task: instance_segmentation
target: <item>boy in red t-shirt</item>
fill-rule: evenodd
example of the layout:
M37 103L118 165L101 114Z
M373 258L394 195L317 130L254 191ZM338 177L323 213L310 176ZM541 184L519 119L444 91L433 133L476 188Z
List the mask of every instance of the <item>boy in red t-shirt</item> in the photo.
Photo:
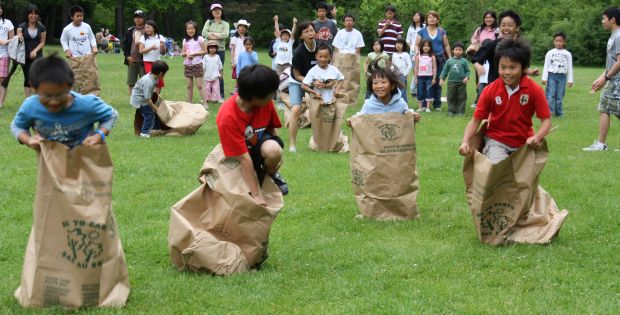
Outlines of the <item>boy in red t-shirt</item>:
M272 100L279 86L279 78L275 71L263 65L257 64L243 68L237 80L238 92L223 103L217 115L216 122L221 144L226 157L235 157L240 161L243 177L250 188L250 194L260 205L267 205L261 193L260 186L265 175L269 173L285 196L288 192L288 186L278 171L282 161L283 151L283 142L277 135L276 128L282 127Z
M499 78L487 86L483 91L481 95L473 117L466 127L462 143L459 149L461 155L471 154L477 148L471 148L469 144L470 140L475 134L479 125L483 119L488 119L487 131L485 135L485 145L482 153L494 164L501 161L524 144L528 145L534 149L538 148L551 127L550 112L543 89L525 74L531 59L531 49L525 41L518 39L506 38L497 45L495 57L498 61ZM537 134L532 128L532 118L534 114L542 121Z

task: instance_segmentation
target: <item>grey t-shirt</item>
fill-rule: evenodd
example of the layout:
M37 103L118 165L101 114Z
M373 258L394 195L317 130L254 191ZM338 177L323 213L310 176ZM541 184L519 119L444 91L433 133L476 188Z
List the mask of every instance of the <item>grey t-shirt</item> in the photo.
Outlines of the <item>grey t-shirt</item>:
M157 80L149 73L140 78L136 83L132 90L130 102L133 107L138 108L148 105L148 99L150 99L153 93L154 88L157 82Z
M618 29L614 32L613 32L608 41L607 46L606 69L606 71L609 71L617 61L617 55L620 54L620 29ZM612 79L616 80L620 79L620 72L617 72Z
M317 41L326 43L331 46L334 38L338 31L336 23L332 20L328 19L322 22L318 20L313 21L313 24L316 30L316 34L315 38Z

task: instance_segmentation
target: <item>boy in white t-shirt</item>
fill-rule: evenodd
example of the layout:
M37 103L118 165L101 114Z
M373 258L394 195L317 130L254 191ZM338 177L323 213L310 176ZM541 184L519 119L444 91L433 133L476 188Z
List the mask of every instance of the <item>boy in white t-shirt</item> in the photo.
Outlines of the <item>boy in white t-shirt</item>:
M91 28L87 23L83 22L84 16L84 9L77 5L70 7L70 11L72 22L63 29L60 41L66 56L68 58L78 57L90 54L96 54L98 50L97 49L96 38Z
M274 48L276 52L276 55L274 59L275 65L275 69L278 75L281 75L285 69L290 67L292 62L293 52L294 35L296 28L297 19L293 17L293 24L292 31L288 29L280 30L279 23L279 19L276 14L274 17L274 25L275 29L274 34L276 37L276 42Z
M350 14L346 14L343 18L345 28L338 31L333 41L333 46L334 46L336 55L341 54L361 54L361 50L365 45L362 34L358 30L354 28L355 22L355 18Z
M335 95L342 84L344 77L336 67L330 64L332 52L330 46L324 43L320 43L316 49L316 60L317 64L310 69L304 78L302 86L302 89L316 98L320 98L324 104L331 104L335 99Z

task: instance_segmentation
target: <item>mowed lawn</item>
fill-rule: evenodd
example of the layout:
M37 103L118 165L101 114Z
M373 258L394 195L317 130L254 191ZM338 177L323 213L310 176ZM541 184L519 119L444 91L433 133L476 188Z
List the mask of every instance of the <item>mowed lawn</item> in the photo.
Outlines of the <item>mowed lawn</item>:
M119 111L120 117L108 140L115 167L113 205L129 268L131 294L125 309L91 309L83 311L97 313L204 314L265 314L276 313L351 314L440 313L475 314L534 313L583 314L619 313L620 306L620 152L612 152L620 147L620 121L613 120L608 141L611 150L607 152L583 152L581 148L591 144L596 137L598 129L597 103L600 94L589 95L590 85L603 68L575 68L575 87L567 89L564 118L552 120L559 129L548 138L550 153L540 183L556 200L559 207L571 211L558 238L549 246L523 245L491 247L478 242L465 196L461 170L463 159L457 152L465 126L473 110L469 106L465 117L447 117L445 102L442 112L425 113L417 129L418 166L420 175L419 220L407 222L379 222L355 219L357 208L350 182L348 154L341 155L311 152L306 148L312 130L300 131L297 154L286 153L282 172L290 186L290 193L271 231L270 257L259 272L223 277L177 271L170 263L167 246L170 207L198 186L197 174L206 156L219 141L214 122L218 106L211 106L209 120L194 136L141 139L133 135L133 110L128 101L125 68L119 55L98 55L102 88L101 97ZM9 125L22 101L21 74L17 74L9 88L9 97L0 112L0 254L0 313L26 313L12 296L19 285L25 248L32 223L32 206L35 192L37 164L35 152L15 142L9 131ZM165 78L164 99L183 100L185 95L182 60L177 57L168 61L172 69ZM225 77L227 95L233 85L228 58ZM359 110L363 97L347 111L348 117ZM468 106L474 99L474 84L470 81ZM262 51L260 61L269 65L270 59ZM282 138L287 142L287 129L281 129ZM61 308L53 308L50 313L60 312Z

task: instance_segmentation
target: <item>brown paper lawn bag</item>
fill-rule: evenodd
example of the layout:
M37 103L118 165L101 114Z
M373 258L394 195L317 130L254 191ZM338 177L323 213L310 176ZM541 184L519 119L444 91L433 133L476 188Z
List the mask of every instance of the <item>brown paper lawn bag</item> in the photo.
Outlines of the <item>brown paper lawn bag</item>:
M356 54L338 54L334 60L334 64L344 76L344 81L342 86L345 96L343 100L346 103L350 105L357 104L360 87L360 56Z
M501 245L511 243L545 244L550 242L557 236L562 225L568 214L567 210L559 211L554 199L539 185L539 176L546 162L548 154L547 144L545 141L540 149L534 150L525 145L520 148L504 160L496 164L492 164L484 155L477 151L473 154L465 157L463 169L467 197L480 242L491 245Z
M308 104L302 100L300 111L300 115L298 119L298 129L306 128L310 127L310 113L308 109ZM289 121L291 118L292 113L291 108L290 101L290 97L289 93L285 92L281 92L280 96L282 101L285 105L284 113L285 121L285 127L289 128Z
M239 161L235 158L225 158L221 145L217 145L206 159L201 170L199 179L202 185L174 205L171 210L168 240L171 261L180 270L186 270L212 273L218 275L228 275L258 268L268 255L268 242L271 225L283 206L283 195L270 177L266 176L261 188L262 193L267 203L267 208L257 204L249 194L249 188L243 179Z
M81 94L87 94L96 92L100 90L99 78L95 54L89 54L78 57L73 57L69 59L69 64L75 75L72 90Z
M193 135L207 120L209 113L202 104L196 104L180 101L169 101L165 100L155 92L153 98L157 100L154 102L157 108L156 115L163 124L162 129L164 131L164 135L176 136Z
M352 136L350 158L352 184L358 206L363 217L382 220L404 220L417 219L419 215L416 202L419 189L419 181L416 166L416 156L415 131L413 113L408 112L404 114L392 113L353 116L350 120L352 127Z
M89 306L116 307L124 306L130 292L127 267L113 212L111 199L113 168L107 145L81 146L71 149L58 142L42 142L38 159L39 167L33 215L33 223L25 255L21 284L15 292L15 296L19 303L26 307L43 307L55 305L70 307L85 307Z
M312 132L312 135L309 141L309 148L314 151L320 151L344 153L349 152L348 137L342 133L342 124L347 105L342 98L336 98L335 101L329 104L324 104L321 99L311 97L307 92L304 98L309 107Z

